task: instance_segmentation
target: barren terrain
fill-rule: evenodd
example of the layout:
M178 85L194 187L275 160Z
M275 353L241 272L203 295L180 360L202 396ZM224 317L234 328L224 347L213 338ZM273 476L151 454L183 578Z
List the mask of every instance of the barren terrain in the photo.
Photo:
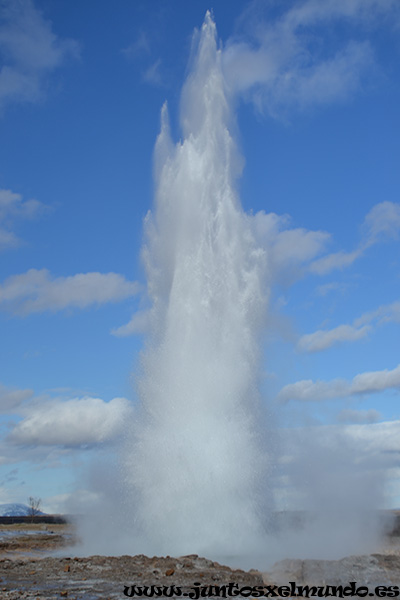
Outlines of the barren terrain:
M53 600L63 598L75 600L121 599L132 593L132 586L166 586L158 595L171 596L171 586L175 586L176 596L197 597L193 589L202 586L219 586L233 583L238 585L230 590L234 596L239 588L245 588L242 595L249 596L249 588L264 585L283 585L294 580L297 584L320 585L346 585L350 580L369 588L369 595L375 597L374 588L379 585L400 585L400 555L398 537L393 535L375 555L348 557L338 561L310 560L290 560L280 561L268 572L234 570L207 559L192 555L178 558L166 557L127 556L115 557L96 556L86 557L59 557L50 555L65 546L71 549L74 539L74 531L70 525L41 524L19 524L15 525L0 525L0 598L6 600Z

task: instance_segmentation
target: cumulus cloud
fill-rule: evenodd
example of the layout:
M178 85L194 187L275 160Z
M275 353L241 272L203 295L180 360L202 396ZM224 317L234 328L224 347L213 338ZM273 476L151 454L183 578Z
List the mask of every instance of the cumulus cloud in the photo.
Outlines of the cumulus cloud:
M341 325L333 329L327 331L319 330L311 334L303 335L298 342L297 346L300 351L308 352L310 353L325 350L335 344L343 342L351 342L359 340L363 338L367 335L371 328L367 325L357 328L350 325Z
M365 77L371 76L375 62L374 50L368 38L369 29L389 17L394 22L399 16L399 6L392 0L343 0L319 2L315 0L304 0L289 5L289 9L285 11L276 1L265 5L266 15L260 14L260 5L253 2L241 22L251 32L248 40L245 35L231 39L227 44L223 54L225 75L228 85L234 93L245 93L261 111L266 111L273 116L280 116L289 110L303 110L311 106L320 105L347 98L361 87ZM344 23L353 30L354 38L342 43L338 50L333 51L328 39L334 35L333 24Z
M400 230L400 204L387 201L385 201L374 206L366 216L363 226L366 238L366 243L370 245L381 239L394 238L398 238Z
M353 342L365 338L369 333L373 331L374 326L380 326L386 323L391 322L400 323L400 302L397 301L390 304L381 306L377 309L365 313L354 321L352 325L342 324L330 330L319 330L313 333L302 335L297 344L298 350L311 353L325 350L336 344L344 342Z
M111 441L121 435L131 411L130 403L124 398L114 398L109 403L94 397L71 399L63 402L56 400L51 400L32 402L23 410L24 418L17 423L8 437L9 442L20 445L81 447Z
M290 218L286 215L278 215L274 213L267 213L261 211L250 217L253 232L258 243L267 250L270 274L270 280L275 281L296 278L300 275L299 268L307 264L324 250L330 239L330 234L322 231L313 231L302 228L290 228Z
M324 275L329 273L334 270L340 270L350 266L354 263L356 259L360 258L364 252L364 248L358 248L351 252L340 251L320 258L312 263L310 267L310 271L319 275Z
M93 508L99 500L99 494L93 491L84 489L77 489L72 492L58 495L46 498L43 504L43 510L49 514L90 514L93 510Z
M363 256L368 248L389 238L396 239L400 231L400 204L387 201L385 201L375 205L367 214L361 227L363 234L360 242L355 250L348 252L342 251L330 254L317 259L310 265L310 271L319 275L324 275L329 273L334 270L343 269L352 265L355 261Z
M126 324L112 330L111 333L117 337L126 337L131 335L142 334L147 332L149 328L149 319L150 315L149 311L139 311L134 314L130 321Z
M0 383L0 412L8 412L19 407L21 403L33 396L33 390L29 389L20 389L10 388L5 386Z
M0 285L0 309L5 310L17 315L27 315L33 313L48 311L56 312L68 308L85 308L94 304L102 304L121 301L136 294L139 290L139 283L127 281L122 275L114 273L101 274L97 272L76 274L68 277L59 277L53 278L47 269L30 269L26 273L11 276Z
M367 410L363 410L343 409L338 415L338 421L342 423L361 424L370 424L378 422L381 418L381 414L377 411L373 409Z
M398 489L398 472L395 476L389 471L398 466L398 459L400 451L400 420L377 423L367 423L314 426L280 430L279 434L285 453L280 470L287 474L286 491L292 494L294 508L299 508L299 501L306 500L304 507L318 511L327 511L331 517L338 510L342 517L349 514L350 509L354 510L353 518L362 510L376 509L381 507L384 478L388 476ZM349 490L351 495L343 494L343 489ZM378 480L382 486L375 485ZM378 416L370 413L371 418ZM339 524L343 527L343 518ZM375 491L379 494L374 497ZM365 411L365 417L369 411Z
M53 33L51 23L45 20L40 12L36 9L32 0L2 0L0 22L0 54L2 66L0 72L0 111L13 102L34 102L39 100L43 97L48 77L54 70L62 65L68 57L77 57L80 50L76 41L69 39L61 39Z
M295 383L284 386L277 396L279 402L284 403L291 400L306 401L318 401L346 396L349 387L346 381L341 379L337 379L330 382L320 381L315 382L311 380L302 380Z
M362 466L368 467L372 464L380 469L393 467L393 456L398 466L398 455L400 451L400 421L369 422L367 418L375 419L380 417L379 413L373 411L348 411L348 424L327 425L307 427L297 427L293 429L280 429L279 434L286 442L286 449L287 453L283 458L282 464L296 461L296 455L302 452L302 448L311 446L314 459L319 460L318 451L327 448L336 448L339 455L344 445L348 460L352 461L360 470ZM335 452L330 452L330 458L333 464L336 460ZM351 416L359 418L358 423L350 423ZM305 464L299 476L304 476ZM366 422L359 422L362 418ZM357 474L353 471L353 476Z
M324 255L327 247L331 240L331 235L323 231L315 231L291 227L289 215L279 215L272 213L259 212L249 218L256 239L259 244L267 249L271 281L296 279L307 271L320 275L326 275L332 271L350 267L357 259L361 258L369 247L388 238L396 238L400 231L400 204L391 202L383 202L376 205L368 212L361 227L362 233L361 241L355 249L349 252L341 251ZM326 292L332 284L328 284L321 293Z
M387 305L383 305L379 307L375 310L364 313L361 317L355 320L354 324L358 327L366 323L377 322L378 325L381 325L385 323L392 322L400 323L400 301L396 301L392 303Z
M49 209L44 204L34 199L24 201L21 195L6 189L0 189L0 251L18 246L22 243L13 230L13 226L17 220L27 219L31 219L38 216Z
M359 395L367 395L384 391L388 389L400 389L400 364L392 370L384 370L364 373L356 375L350 382L343 379L337 379L329 381L322 381L304 380L291 384L286 385L279 393L277 399L283 403L293 400L302 401L317 401Z
M350 389L350 394L369 394L389 389L400 389L400 365L394 369L390 370L386 369L381 371L369 372L363 373L355 376L351 384Z
M376 454L387 455L388 460L390 460L389 454L400 453L400 421L389 421L371 424L347 425L343 430L362 448L364 453L369 455Z

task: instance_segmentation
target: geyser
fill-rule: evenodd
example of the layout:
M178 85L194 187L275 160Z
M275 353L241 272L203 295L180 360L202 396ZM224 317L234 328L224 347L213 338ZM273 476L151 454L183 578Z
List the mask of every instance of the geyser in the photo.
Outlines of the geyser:
M242 210L235 186L242 164L232 134L234 124L221 67L221 53L217 46L215 24L208 12L199 35L193 64L182 92L181 105L182 140L174 146L170 134L167 107L163 106L161 131L155 148L155 209L145 220L146 240L143 251L151 308L148 314L149 331L137 379L140 402L124 463L125 480L135 532L134 550L148 553L181 555L194 552L209 556L253 553L257 539L262 535L266 498L265 490L266 456L259 426L262 419L257 388L261 334L267 306L266 275L266 253L255 242L249 217Z
M235 123L231 107L232 101L224 79L214 22L208 13L193 52L193 60L182 94L180 112L182 140L174 145L170 133L167 107L162 109L162 124L155 151L155 208L146 218L143 257L147 275L149 311L134 318L147 323L147 335L136 377L138 401L132 422L127 423L126 439L121 446L119 469L102 467L92 473L92 486L100 502L82 522L83 553L170 555L198 554L237 566L262 568L279 558L299 556L334 558L358 551L376 540L377 526L373 511L378 502L372 489L383 490L375 475L381 467L360 468L355 445L345 433L323 427L283 429L276 431L271 444L271 425L266 421L258 389L261 343L267 310L269 274L275 268L269 264L265 228L258 225L270 222L267 214L248 215L241 209L236 186L242 163L233 138ZM297 527L296 514L272 513L269 498L273 495L285 507L307 511L302 530ZM282 451L274 469L271 458L276 452L277 438Z

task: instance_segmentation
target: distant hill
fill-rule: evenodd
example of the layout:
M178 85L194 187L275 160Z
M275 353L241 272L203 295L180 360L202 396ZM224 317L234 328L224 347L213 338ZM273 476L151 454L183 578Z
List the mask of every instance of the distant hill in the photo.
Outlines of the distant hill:
M20 517L26 516L30 516L30 510L29 506L24 504L18 503L8 503L6 504L0 504L0 517L4 516L5 517L22 516ZM45 513L38 511L36 515L44 515Z

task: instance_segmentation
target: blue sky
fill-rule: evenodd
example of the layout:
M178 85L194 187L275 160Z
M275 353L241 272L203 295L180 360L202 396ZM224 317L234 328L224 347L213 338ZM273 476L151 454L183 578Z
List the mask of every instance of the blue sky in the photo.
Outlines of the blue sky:
M400 9L396 0L303 0L292 2L215 0L214 5L207 2L123 0L72 3L67 0L1 0L0 5L0 432L0 502L24 502L31 495L42 497L44 511L63 511L70 494L90 499L92 493L80 473L95 456L110 454L128 420L135 400L133 372L144 337L132 316L146 304L146 281L140 259L143 220L153 201L152 157L163 103L168 100L173 137L179 140L179 97L188 68L193 30L201 26L206 10L212 8L222 49L224 72L237 122L235 134L245 163L239 192L244 210L253 213L269 256L271 294L264 340L262 394L279 427L313 428L327 432L342 428L357 445L358 456L379 465L387 480L385 505L400 507L400 327L400 169L400 119Z

